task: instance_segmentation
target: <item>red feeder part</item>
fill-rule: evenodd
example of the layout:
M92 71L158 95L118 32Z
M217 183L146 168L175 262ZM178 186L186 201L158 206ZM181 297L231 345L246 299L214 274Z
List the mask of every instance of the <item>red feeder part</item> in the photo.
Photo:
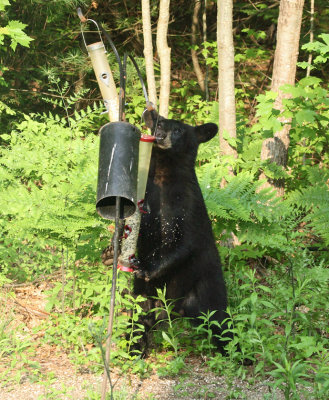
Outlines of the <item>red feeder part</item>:
M144 134L142 135L141 136L140 141L145 142L153 142L155 141L155 137L151 135L148 135Z

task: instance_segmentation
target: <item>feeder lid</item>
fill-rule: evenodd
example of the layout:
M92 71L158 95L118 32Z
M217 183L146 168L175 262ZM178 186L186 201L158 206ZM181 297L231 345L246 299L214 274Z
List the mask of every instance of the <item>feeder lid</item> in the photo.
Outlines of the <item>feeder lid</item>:
M142 135L141 136L140 141L145 142L151 142L155 141L155 137L151 135L148 135L144 134Z
M105 51L105 48L103 42L97 42L90 44L86 46L88 51L90 50L92 51L103 48Z

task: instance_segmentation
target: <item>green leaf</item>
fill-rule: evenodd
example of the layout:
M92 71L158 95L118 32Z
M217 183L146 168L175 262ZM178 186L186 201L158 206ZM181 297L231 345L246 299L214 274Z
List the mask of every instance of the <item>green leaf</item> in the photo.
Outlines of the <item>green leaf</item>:
M296 121L301 125L303 125L305 123L313 123L315 120L316 112L310 109L301 109L303 110L299 110L295 115Z
M225 129L223 132L223 137L228 143L231 147L236 148L237 146L237 139L234 137L230 136L230 135Z
M326 63L328 59L329 58L321 55L319 55L315 57L314 62L315 64L322 63Z
M254 326L256 319L257 315L256 312L252 312L252 314L250 316L250 322L251 326Z
M277 308L270 302L265 300L260 300L261 304L262 304L267 307L273 309Z
M11 4L10 3L8 0L0 0L0 11L4 11L5 7Z
M323 33L320 35L318 36L323 39L323 40L328 46L328 51L329 49L329 34Z
M306 77L300 80L299 85L303 87L310 86L317 86L323 81L320 78L312 76L308 76L310 77Z
M6 28L8 29L8 33L7 33L11 38L11 43L10 47L15 51L17 44L19 44L25 47L28 47L30 42L35 39L33 39L26 34L23 30L27 25L20 22L21 21L14 20L10 20Z
M307 69L309 66L311 69L311 70L315 68L309 63L305 61L302 62L298 62L297 65L299 67L303 69Z
M251 304L254 305L256 304L258 297L257 293L255 292L253 292L250 297Z

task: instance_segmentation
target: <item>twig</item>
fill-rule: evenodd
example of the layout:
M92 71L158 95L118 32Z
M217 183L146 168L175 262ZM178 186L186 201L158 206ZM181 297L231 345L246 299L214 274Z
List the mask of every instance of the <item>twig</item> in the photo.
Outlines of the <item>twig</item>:
M1 287L4 288L15 288L32 286L37 283L40 282L44 281L48 281L57 276L61 274L61 272L59 271L57 272L52 274L47 277L43 276L40 277L30 282L20 283L15 283L5 284Z
M33 91L35 90L23 89L11 88L8 90L13 91L27 92L36 95L45 95L51 97L59 98L64 99L70 99L70 96L66 96L60 95L50 94L49 92ZM82 99L85 101L102 101L102 99L100 98L92 98L88 99Z
M310 43L313 43L314 37L314 0L311 0L310 20ZM312 59L312 53L310 53L308 59L308 64L306 76L309 77L310 75Z
M29 306L29 307L21 303L16 299L12 299L12 300L27 312L30 314L34 313L35 314L42 314L47 316L51 316L51 314L45 311L40 310Z

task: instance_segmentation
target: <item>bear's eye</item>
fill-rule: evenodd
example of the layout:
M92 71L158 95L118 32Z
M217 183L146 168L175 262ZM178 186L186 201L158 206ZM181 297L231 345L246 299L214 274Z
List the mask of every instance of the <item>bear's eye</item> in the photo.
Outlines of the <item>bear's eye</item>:
M172 132L173 135L177 135L177 136L182 134L182 129L180 128L174 128L174 130Z

